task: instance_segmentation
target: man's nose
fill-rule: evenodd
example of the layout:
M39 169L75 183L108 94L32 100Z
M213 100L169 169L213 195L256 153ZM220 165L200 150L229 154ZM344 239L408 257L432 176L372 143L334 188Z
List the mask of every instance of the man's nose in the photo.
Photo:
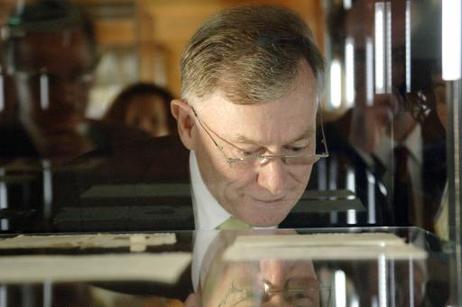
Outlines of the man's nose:
M88 92L78 84L65 81L67 82L60 82L59 86L51 87L49 91L55 101L60 104L64 107L72 108L78 110L85 108L87 101L88 97L87 96Z
M269 191L272 195L276 196L280 196L284 193L286 182L287 172L284 164L280 158L274 158L265 163L259 167L257 181L259 185Z

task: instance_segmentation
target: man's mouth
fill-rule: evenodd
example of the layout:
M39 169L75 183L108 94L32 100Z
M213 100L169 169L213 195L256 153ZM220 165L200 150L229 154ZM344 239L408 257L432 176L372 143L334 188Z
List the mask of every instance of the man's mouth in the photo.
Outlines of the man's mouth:
M285 197L273 198L267 198L251 197L252 199L253 200L257 202L268 203L277 203L281 202L285 200Z

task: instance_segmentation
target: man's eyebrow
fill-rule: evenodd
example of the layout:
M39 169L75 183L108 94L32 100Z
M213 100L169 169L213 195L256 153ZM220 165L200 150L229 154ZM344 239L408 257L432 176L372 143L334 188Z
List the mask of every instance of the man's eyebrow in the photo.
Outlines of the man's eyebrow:
M308 128L307 130L300 135L295 137L287 142L285 145L294 143L310 138L314 135L316 130L312 128ZM259 145L260 146L261 144L254 140L252 140L245 136L240 134L238 134L234 140L234 142L239 143L243 143L255 145Z

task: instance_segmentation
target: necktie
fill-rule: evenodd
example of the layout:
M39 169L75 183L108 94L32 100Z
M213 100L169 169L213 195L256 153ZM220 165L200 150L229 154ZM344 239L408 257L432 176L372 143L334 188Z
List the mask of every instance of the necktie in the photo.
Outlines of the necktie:
M217 227L217 229L222 230L232 230L232 229L236 230L249 229L251 228L250 225L234 217L231 217L227 219L227 220Z
M394 148L394 152L395 166L393 178L393 202L395 222L397 226L406 226L411 224L413 213L413 192L410 172L408 164L410 152L405 146L400 145Z

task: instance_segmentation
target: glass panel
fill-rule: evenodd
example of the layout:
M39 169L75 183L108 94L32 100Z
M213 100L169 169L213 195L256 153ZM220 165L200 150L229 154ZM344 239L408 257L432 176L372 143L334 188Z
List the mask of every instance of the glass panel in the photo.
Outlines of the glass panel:
M373 259L312 259L298 263L290 258L285 265L313 274L281 283L262 278L261 259L241 259L236 263L215 257L210 261L211 271L192 271L192 276L204 279L203 302L224 306L236 299L240 304L261 305L275 301L288 301L294 305L349 306L418 306L428 301L437 306L460 304L462 290L461 229L461 128L460 39L460 0L449 1L419 0L370 0L342 1L270 0L258 2L282 5L296 12L311 28L314 42L321 48L325 61L325 84L318 113L315 108L295 107L298 95L277 112L270 108L293 94L290 76L266 85L266 94L286 86L284 94L270 96L267 103L247 105L228 103L215 114L204 104L196 107L181 90L180 59L185 46L201 24L211 15L231 6L253 2L238 0L167 1L159 0L126 0L110 1L88 0L1 0L0 9L0 232L5 238L17 234L170 231L220 228L231 214L246 216L245 227L316 228L315 232L353 231L367 227L410 227L390 231L430 252L428 260L381 256ZM0 307L11 301L23 306L39 299L45 307L57 303L68 289L76 298L76 305L87 305L94 296L93 284L64 285L39 279L37 285L30 281L0 285ZM260 36L258 49L272 45L271 56L289 45L288 53L300 47L299 41L264 33ZM237 79L221 72L222 84L234 86L236 80L251 84L256 81L230 69ZM193 252L192 233L186 231L186 239L168 250ZM248 272L247 279L221 279L229 269L233 273ZM166 304L166 300L132 298L139 304ZM303 138L291 138L289 144L283 143L300 126L304 126ZM219 303L215 301L220 286L232 289ZM245 112L228 121L234 107ZM259 140L250 140L245 133L258 131ZM220 92L207 88L204 100ZM304 90L316 82L308 75ZM245 161L240 168L228 161ZM97 301L106 293L98 288ZM222 243L231 244L235 238L225 238ZM251 111L261 107L271 109L259 112ZM63 253L79 254L78 248ZM445 48L447 40L455 46ZM11 255L24 254L13 249ZM181 119L179 125L171 112ZM282 258L291 254L285 249Z
M331 156L327 161L330 177L326 181L334 181L333 188L352 190L364 206L363 211L350 210L337 216L335 223L347 225L415 225L434 232L440 213L440 205L447 182L446 143L445 89L447 84L441 79L441 4L434 1L355 1L350 4L329 1L327 13L329 40L330 47L327 53L328 64L330 68L330 93L326 105L332 119L325 127ZM316 189L316 181L310 182Z
M46 306L65 305L70 301L77 306L119 306L184 306L210 306L426 306L448 306L449 285L448 262L451 246L418 228L375 228L337 229L327 228L295 231L291 230L262 230L246 232L224 231L113 234L72 234L6 237L0 235L1 263L9 262L8 267L1 271L0 298L5 306L41 305ZM21 275L14 271L25 264L24 260L31 265L29 270L21 270Z

